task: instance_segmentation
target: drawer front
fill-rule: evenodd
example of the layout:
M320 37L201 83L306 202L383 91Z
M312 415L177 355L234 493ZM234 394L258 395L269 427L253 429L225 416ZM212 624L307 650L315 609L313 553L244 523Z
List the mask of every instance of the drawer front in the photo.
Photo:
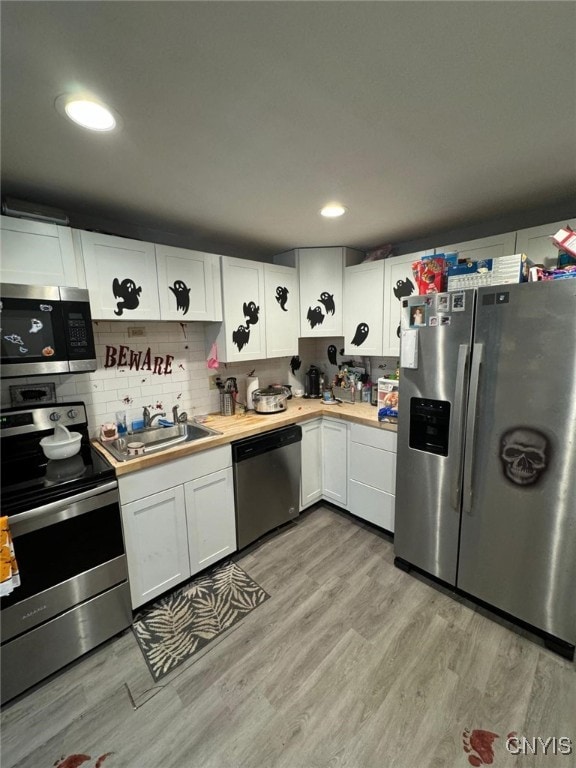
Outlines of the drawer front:
M397 436L396 432L378 427L368 427L363 425L351 423L351 442L358 443L389 451L396 452L397 448Z
M119 478L119 486L121 503L125 504L182 484L232 466L230 445L226 445L170 461L163 464L124 475Z
M353 480L349 482L349 512L361 518L390 532L394 532L395 496L376 489Z
M395 494L396 468L396 454L389 451L357 443L351 443L350 478L371 487L391 494Z

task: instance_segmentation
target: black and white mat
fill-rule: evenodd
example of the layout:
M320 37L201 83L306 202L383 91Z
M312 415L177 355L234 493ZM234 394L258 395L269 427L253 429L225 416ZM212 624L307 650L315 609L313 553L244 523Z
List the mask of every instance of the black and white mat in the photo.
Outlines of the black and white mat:
M257 584L234 562L229 561L218 566L212 571L190 582L161 599L135 617L133 624L133 630L154 680L159 680L203 648L269 598L268 594Z

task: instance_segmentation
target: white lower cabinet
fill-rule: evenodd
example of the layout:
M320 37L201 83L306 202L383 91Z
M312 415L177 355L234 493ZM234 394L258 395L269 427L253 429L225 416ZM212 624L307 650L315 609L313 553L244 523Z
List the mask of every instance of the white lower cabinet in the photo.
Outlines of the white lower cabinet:
M127 553L131 594L133 608L141 605L188 578L191 572L186 533L186 516L184 504L184 490L181 485L121 506Z
M232 469L225 469L186 483L184 487L185 496L187 531L191 573L193 574L222 559L236 550L236 528L235 523Z
M347 480L348 431L349 426L345 421L323 418L322 423L322 494L324 498L346 509L348 503Z
M301 504L300 509L302 510L321 499L323 490L322 473L322 418L302 423L301 462Z
M389 531L394 532L396 459L397 436L395 432L382 430L381 428L352 424L350 430L350 458L348 510L355 515L363 519Z
M231 457L230 446L223 446L147 469L130 473L119 478L119 487L129 575L132 605L135 609L236 550L236 536Z

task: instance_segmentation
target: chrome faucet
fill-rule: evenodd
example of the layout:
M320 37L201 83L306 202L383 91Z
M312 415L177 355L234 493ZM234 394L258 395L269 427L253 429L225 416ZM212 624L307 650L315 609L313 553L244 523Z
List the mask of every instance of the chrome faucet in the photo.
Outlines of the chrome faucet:
M174 424L183 423L187 421L187 412L182 412L179 416L178 412L179 406L175 404L172 409L172 413L173 419Z
M143 414L144 428L148 428L151 427L154 420L159 417L165 417L167 413L163 412L158 412L151 416L150 411L145 405L143 409Z

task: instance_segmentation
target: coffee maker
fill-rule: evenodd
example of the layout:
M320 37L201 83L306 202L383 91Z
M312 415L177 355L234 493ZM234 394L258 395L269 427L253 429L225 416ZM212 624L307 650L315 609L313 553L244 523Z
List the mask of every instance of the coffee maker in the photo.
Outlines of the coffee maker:
M319 369L315 366L311 365L308 371L305 375L305 392L304 397L309 398L317 398L321 397L321 388L320 384L321 374Z

